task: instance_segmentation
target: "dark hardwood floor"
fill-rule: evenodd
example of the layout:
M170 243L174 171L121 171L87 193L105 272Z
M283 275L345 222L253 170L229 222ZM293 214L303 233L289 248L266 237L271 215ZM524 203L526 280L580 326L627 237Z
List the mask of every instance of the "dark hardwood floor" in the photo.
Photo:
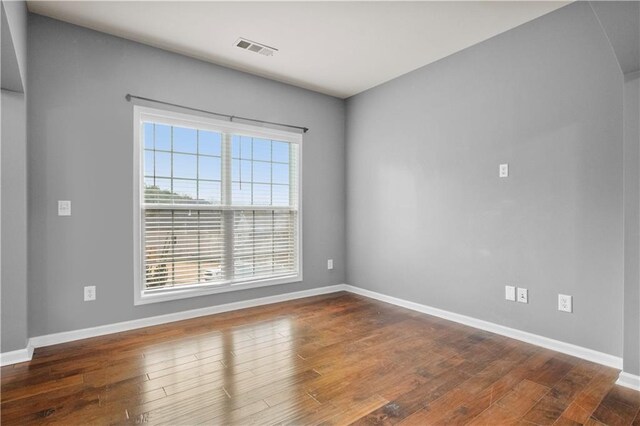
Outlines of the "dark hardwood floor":
M31 362L1 368L1 425L38 423L77 424L306 424L477 424L640 425L640 393L614 385L619 371L528 344L347 293L339 293L227 313L37 349Z

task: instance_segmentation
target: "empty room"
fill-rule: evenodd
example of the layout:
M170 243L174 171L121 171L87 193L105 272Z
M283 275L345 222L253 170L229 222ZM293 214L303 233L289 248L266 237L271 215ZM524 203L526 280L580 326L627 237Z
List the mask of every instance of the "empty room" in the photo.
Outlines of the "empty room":
M0 201L0 423L78 425L149 424L184 425L640 425L640 1L122 1L1 1Z

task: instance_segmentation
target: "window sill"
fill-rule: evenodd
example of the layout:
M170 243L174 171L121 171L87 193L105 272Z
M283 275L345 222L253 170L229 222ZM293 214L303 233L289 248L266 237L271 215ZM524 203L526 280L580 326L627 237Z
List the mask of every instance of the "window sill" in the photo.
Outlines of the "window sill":
M302 274L273 278L221 286L212 285L206 286L197 286L186 288L175 288L163 290L135 292L134 305L142 305L183 299L242 290L279 285L298 282L302 282Z

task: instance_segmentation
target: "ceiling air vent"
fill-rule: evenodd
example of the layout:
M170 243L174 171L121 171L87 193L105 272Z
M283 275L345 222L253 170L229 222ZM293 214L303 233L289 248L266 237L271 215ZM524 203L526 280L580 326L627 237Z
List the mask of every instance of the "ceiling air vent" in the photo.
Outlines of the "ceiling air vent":
M242 49L261 54L265 56L273 56L278 49L255 42L243 38L239 38L235 43L235 46Z

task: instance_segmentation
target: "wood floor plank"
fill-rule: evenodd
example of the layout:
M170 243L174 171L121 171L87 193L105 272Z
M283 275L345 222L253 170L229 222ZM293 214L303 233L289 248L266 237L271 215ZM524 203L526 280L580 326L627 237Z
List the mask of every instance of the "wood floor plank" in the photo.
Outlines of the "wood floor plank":
M596 410L592 413L592 418L605 424L614 425L630 425L637 415L640 408L640 400L636 392L619 387L613 387L603 399Z
M58 389L77 385L83 383L83 377L79 374L74 375L58 379L54 379L44 382L28 385L12 387L2 390L2 402L8 402L19 399L27 399L31 397Z
M602 371L595 375L589 384L576 397L567 407L563 412L561 419L571 421L581 424L585 424L591 418L591 414L597 409L604 397L614 385L617 375L617 371L612 369L607 369L603 368Z
M592 374L598 371L592 363L580 362L562 379L556 383L547 395L546 395L525 415L524 420L540 425L550 425L560 418L567 405L588 385L592 378Z
M296 419L300 413L312 413L318 410L323 405L316 401L307 394L293 394L287 393L278 399L264 399L269 407L244 419L241 423L249 425L280 424L290 422Z
M500 359L492 363L484 369L435 401L424 408L424 413L419 417L427 424L436 424L443 423L455 417L456 411L460 406L466 403L471 403L478 399L481 392L489 387L506 374L517 365L515 360ZM490 405L488 395L483 405L485 408ZM484 411L480 406L478 412Z
M529 380L523 380L511 391L475 418L468 424L473 425L500 424L516 424L522 417L533 406L550 390L547 387Z
M462 363L456 365L452 364L443 371L425 383L416 387L407 393L390 402L374 412L368 414L365 418L361 419L361 424L382 424L389 425L398 423L410 416L414 413L424 408L429 404L455 388L470 377L469 373L463 372Z
M37 349L32 361L0 368L0 420L3 425L45 424L222 424L227 425L280 424L287 425L404 424L435 425L443 424L640 425L640 393L613 385L619 371L528 344L349 293L336 293L171 323Z
M355 400L349 403L348 405L338 406L338 413L322 422L323 425L346 425L354 423L358 419L365 415L367 413L377 409L389 401L378 395L374 395L363 400Z

